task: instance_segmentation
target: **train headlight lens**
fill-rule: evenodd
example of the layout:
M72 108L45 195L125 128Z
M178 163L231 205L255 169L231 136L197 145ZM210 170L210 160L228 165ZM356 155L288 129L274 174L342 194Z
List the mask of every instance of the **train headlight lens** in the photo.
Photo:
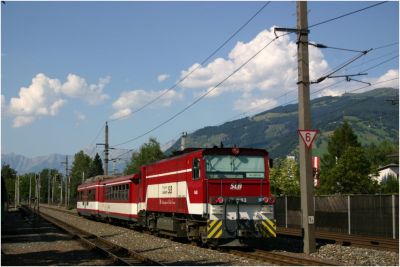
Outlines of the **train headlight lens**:
M273 204L275 203L275 198L271 196L272 197L264 197L258 198L258 202L260 203Z
M269 204L274 204L275 202L275 198L271 196L268 201Z

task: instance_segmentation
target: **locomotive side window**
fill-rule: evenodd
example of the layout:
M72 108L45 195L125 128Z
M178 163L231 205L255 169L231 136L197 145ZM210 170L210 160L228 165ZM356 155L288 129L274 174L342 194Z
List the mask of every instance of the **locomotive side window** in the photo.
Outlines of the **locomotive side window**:
M200 159L195 158L194 160L193 158L192 169L192 174L193 180L198 180L200 177Z

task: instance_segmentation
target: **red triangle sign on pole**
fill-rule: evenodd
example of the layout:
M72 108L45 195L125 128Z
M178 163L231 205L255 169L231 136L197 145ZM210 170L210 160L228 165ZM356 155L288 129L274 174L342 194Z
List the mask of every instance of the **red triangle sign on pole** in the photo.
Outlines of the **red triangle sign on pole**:
M318 130L300 130L299 128L298 132L301 137L303 141L309 149L311 148L312 144L315 139L317 135Z

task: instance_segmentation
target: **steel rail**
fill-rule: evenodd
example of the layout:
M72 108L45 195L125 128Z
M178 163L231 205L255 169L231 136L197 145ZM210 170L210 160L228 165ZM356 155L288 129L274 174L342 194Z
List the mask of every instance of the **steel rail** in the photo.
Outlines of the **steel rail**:
M66 222L42 212L41 211L40 216L47 221L62 229L81 241L85 244L92 249L101 253L113 259L114 263L118 265L132 266L133 265L162 266L166 264L161 263L144 256L139 253L125 248L109 241L103 238L83 230ZM57 211L63 212L63 211L57 209ZM64 212L69 214L70 212L65 211Z
M316 238L322 240L331 240L338 244L347 246L351 246L376 249L381 250L388 250L398 252L399 248L399 240L373 236L350 235L342 233L338 233L316 230ZM290 228L278 227L277 230L278 235L294 236L301 237L302 233L300 228Z
M337 233L325 231L320 231L316 230L316 238L322 240L329 240L341 245L376 249L381 250L386 250L398 252L399 248L399 240L379 237L370 236L350 235L342 233ZM288 236L292 236L301 237L302 233L300 228L293 228L277 227L277 231L278 235ZM69 214L75 216L79 216L76 212L68 211L62 208L58 208L45 205L40 205L45 208Z
M260 261L264 261L273 264L289 266L334 266L339 265L329 261L325 261L318 259L299 257L282 253L278 253L265 251L261 250L256 250L253 252L248 252L237 250L230 250L229 252L236 255L247 258L255 259Z

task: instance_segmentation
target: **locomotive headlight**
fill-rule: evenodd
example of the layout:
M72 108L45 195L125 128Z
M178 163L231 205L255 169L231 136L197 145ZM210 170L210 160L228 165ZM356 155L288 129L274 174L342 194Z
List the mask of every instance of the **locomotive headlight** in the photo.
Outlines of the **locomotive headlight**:
M213 204L223 204L224 202L224 200L222 196L217 197L219 198L214 199Z
M262 214L263 213L268 213L266 214L271 213L269 214L273 213L273 206L271 205L263 205L261 209Z
M258 198L258 202L264 204L264 203L267 204L274 204L275 202L275 198L271 196L272 197L262 197Z

